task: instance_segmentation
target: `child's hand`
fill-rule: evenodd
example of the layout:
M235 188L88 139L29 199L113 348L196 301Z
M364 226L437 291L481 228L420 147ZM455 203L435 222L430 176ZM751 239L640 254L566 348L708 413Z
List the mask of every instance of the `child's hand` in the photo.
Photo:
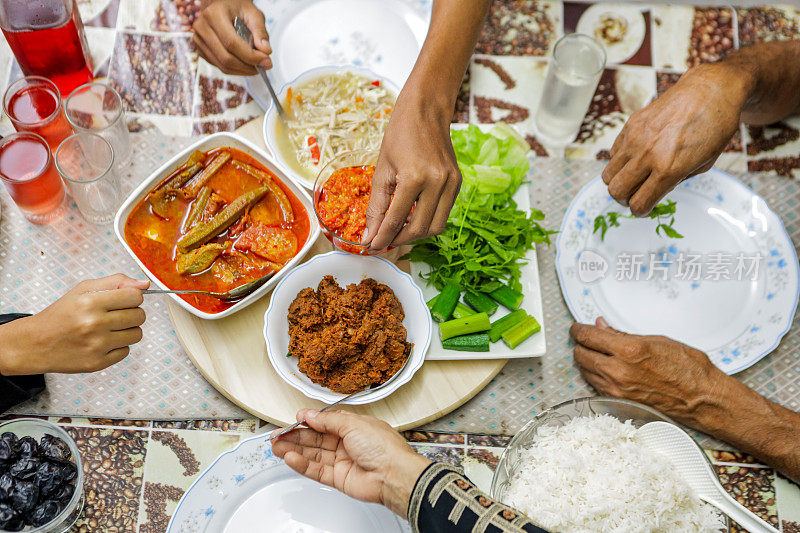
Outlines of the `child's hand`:
M109 277L81 282L61 298L38 314L0 326L0 375L22 375L52 372L63 373L93 372L117 363L129 354L129 346L142 340L141 326L145 320L145 312L140 306L143 301L142 290L149 286L149 281L132 279L120 273Z

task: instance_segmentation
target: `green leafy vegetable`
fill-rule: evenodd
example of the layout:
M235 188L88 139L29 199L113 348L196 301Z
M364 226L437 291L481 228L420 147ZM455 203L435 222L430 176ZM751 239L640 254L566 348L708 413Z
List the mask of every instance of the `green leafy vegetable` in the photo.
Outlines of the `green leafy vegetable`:
M449 282L474 291L489 292L502 286L504 282L512 289L521 292L520 268L525 262L526 253L537 243L550 243L550 235L557 232L543 228L540 223L546 217L541 211L534 209L529 213L519 210L512 197L523 182L530 166L527 156L529 147L525 141L511 126L500 123L487 134L472 124L466 130L451 131L452 142L463 179L462 189L450 214L446 228L442 234L417 242L404 259L428 264L431 270L422 276L440 290Z
M656 205L648 216L651 219L657 220L656 232L659 236L663 233L667 237L679 239L684 237L674 229L676 202L669 200L665 203ZM599 231L601 236L601 241L604 241L605 235L609 228L620 226L619 218L637 218L632 215L623 215L618 212L611 211L603 215L598 215L594 220L593 234Z

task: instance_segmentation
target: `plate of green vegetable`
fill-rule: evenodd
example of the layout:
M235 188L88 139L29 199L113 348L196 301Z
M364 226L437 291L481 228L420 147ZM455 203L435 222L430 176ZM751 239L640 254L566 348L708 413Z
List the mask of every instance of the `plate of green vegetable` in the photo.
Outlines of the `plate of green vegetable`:
M536 244L549 244L552 231L543 227L544 213L530 206L530 190L526 180L530 167L528 143L511 127L500 122L495 125L453 127L451 137L463 179L462 188L443 233L416 243L404 258L411 261L413 279L422 289L438 334L434 334L426 359L433 360L525 358L544 355L546 347Z

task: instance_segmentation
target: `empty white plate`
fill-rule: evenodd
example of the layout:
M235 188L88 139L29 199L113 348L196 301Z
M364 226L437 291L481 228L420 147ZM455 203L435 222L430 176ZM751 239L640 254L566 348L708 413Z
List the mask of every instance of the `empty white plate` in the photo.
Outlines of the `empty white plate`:
M571 204L566 214L558 237L556 265L563 295L574 318L580 322L591 323L599 316L605 317L614 328L631 333L665 335L704 351L718 367L729 374L744 370L773 350L791 325L797 304L800 277L796 253L780 219L761 198L738 180L715 169L680 184L667 198L678 202L674 228L684 236L683 240L656 236L656 221L621 219L621 227L609 229L604 242L593 231L593 221L598 214L614 211L629 213L609 196L605 185L599 177L585 186Z
M235 449L221 454L208 469L201 474L180 500L167 529L168 533L230 533L253 532L288 533L403 533L411 530L407 523L382 506L358 501L330 488L301 476L293 471L280 459L273 454L266 434L242 441Z
M256 0L254 4L265 13L273 54L273 67L269 72L271 83L277 88L296 78L304 72L316 67L349 65L368 69L402 87L411 71L426 36L430 14L431 0L305 0L301 1L279 0ZM245 78L248 91L266 111L270 102L266 87L258 76Z

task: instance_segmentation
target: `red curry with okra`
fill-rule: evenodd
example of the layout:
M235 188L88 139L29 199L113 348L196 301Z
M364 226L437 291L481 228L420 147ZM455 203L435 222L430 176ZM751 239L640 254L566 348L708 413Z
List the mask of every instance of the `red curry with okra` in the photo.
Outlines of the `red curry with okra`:
M194 289L225 292L280 269L299 252L308 238L310 230L308 214L304 206L278 178L250 156L234 148L224 147L204 152L194 152L186 162L158 185L133 209L125 224L125 238L130 247L149 270L171 289ZM210 313L221 312L234 304L203 295L179 295L198 310Z

